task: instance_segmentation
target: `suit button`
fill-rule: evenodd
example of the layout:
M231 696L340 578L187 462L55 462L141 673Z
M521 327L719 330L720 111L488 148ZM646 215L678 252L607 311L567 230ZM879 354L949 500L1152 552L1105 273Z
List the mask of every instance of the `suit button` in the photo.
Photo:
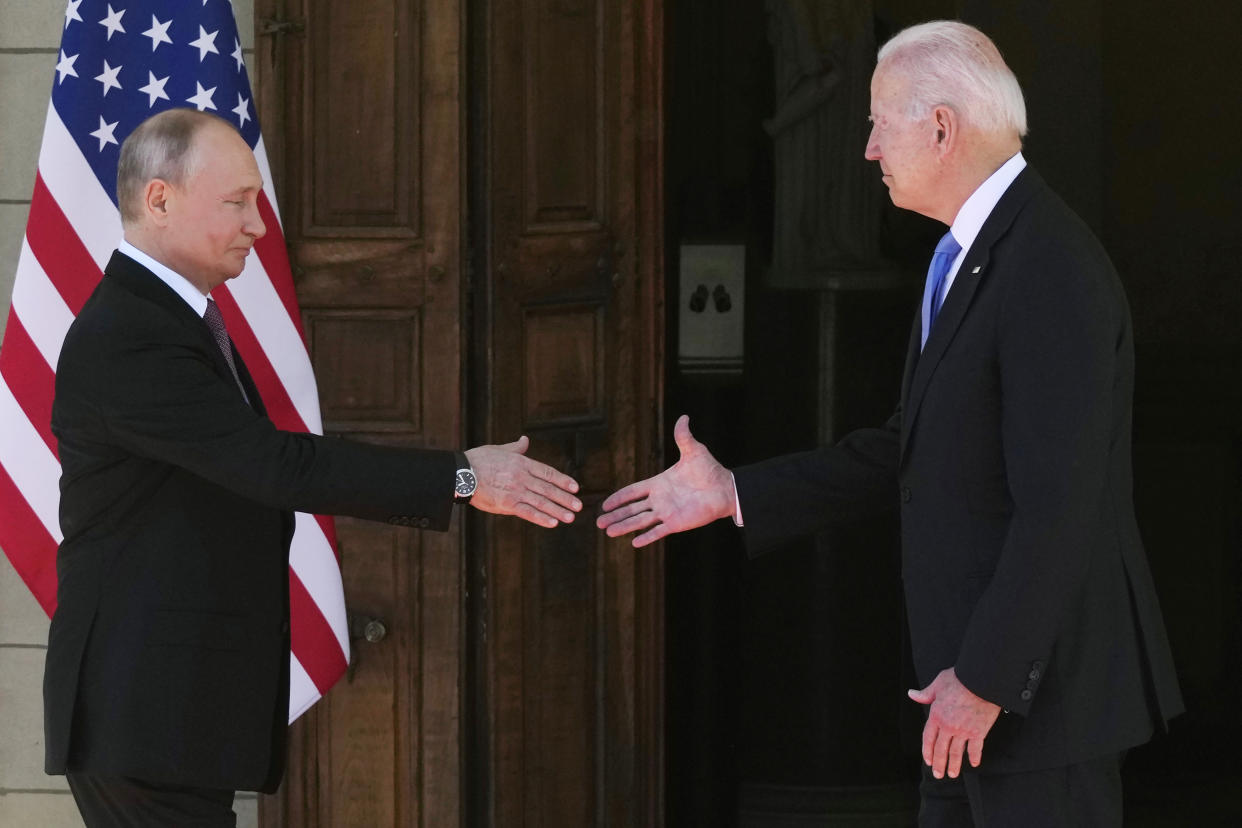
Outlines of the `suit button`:
M1032 669L1028 675L1028 678L1033 681L1040 679L1040 672L1036 669Z
M1038 684L1037 680L1032 679L1026 683L1026 688L1033 691L1037 688Z
M902 486L900 490L901 499L903 503L910 503L912 498L912 494L910 488Z
M427 528L430 524L429 519L424 517L418 520L418 526L421 528Z
M397 516L392 516L386 521L391 525L401 525L401 518Z
M1044 667L1044 662L1037 660L1032 663L1032 668L1036 671L1041 671Z
M1029 701L1033 696L1033 692L1029 689L1024 689L1020 694L1020 698L1024 701Z

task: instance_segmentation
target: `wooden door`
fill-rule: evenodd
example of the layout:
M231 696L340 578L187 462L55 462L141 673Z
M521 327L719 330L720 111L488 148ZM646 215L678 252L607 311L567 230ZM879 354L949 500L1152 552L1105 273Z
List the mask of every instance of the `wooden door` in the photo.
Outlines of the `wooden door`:
M352 438L399 445L458 447L462 441L461 227L462 187L461 10L454 0L256 0L256 66L261 112L327 432ZM460 531L428 533L362 521L337 520L346 596L350 610L384 620L388 632L381 642L353 641L356 664L346 678L296 724L291 733L290 764L282 791L261 804L263 824L312 828L459 825L461 820L461 743L463 563Z
M578 477L586 507L576 523L549 532L486 520L473 568L472 635L478 665L476 719L480 725L473 766L479 826L542 828L662 824L662 558L659 549L635 552L627 541L610 541L593 526L599 503L609 492L659 466L662 348L660 76L661 27L658 3L617 0L515 0L476 4L486 15L473 65L482 67L471 88L484 102L477 161L483 173L470 213L480 232L476 297L477 353L487 355L472 416L486 439L502 441L526 432L533 438L532 454Z
M389 635L376 645L358 641L355 671L294 727L285 787L260 808L266 826L516 826L659 825L662 820L662 560L659 549L639 553L593 529L593 510L607 492L660 466L662 373L661 26L658 0L447 0L256 0L258 94L328 430L354 438L435 446L463 444L462 390L470 383L470 443L533 437L532 453L580 478L587 507L577 525L552 532L475 516L466 556L459 533L421 534L353 521L339 521L347 600L353 610L385 619ZM471 277L463 273L464 190L472 192ZM463 85L466 45L471 49L471 84Z

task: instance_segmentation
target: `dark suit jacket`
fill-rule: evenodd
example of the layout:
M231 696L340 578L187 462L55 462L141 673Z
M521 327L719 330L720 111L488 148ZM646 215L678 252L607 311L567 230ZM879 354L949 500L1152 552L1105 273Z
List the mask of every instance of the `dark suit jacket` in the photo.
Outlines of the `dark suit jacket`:
M1081 220L1028 167L1000 199L965 257L921 356L916 316L898 411L884 427L852 433L836 446L740 468L735 473L749 549L753 552L844 519L899 505L902 534L902 570L914 663L922 687L949 666L972 692L1006 709L985 743L983 770L1004 771L1065 765L1139 744L1183 707L1159 607L1135 519L1132 496L1131 417L1134 365L1131 323L1123 288L1104 250Z
M131 776L154 782L232 789L274 790L283 771L289 657L288 552L293 529L292 510L353 516L444 530L451 516L454 456L451 452L395 449L279 431L263 413L260 395L235 352L235 359L252 406L246 403L204 321L171 289L141 265L117 252L108 264L105 276L70 328L59 359L52 418L62 464L60 519L64 540L58 552L58 604L50 629L44 685L46 772L60 774L68 769Z

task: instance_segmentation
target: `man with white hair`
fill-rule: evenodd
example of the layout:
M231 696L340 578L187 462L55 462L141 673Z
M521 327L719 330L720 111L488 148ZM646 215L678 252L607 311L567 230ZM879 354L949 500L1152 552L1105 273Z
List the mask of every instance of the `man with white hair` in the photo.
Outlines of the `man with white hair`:
M922 304L914 322L898 410L883 427L854 432L835 446L726 471L691 434L684 416L674 429L682 460L658 476L626 487L605 501L598 525L613 536L641 530L635 546L730 515L743 530L751 553L799 535L897 504L901 514L903 578L913 657L921 688L908 694L927 708L920 826L1120 827L1122 810L1120 769L1124 754L1184 709L1134 512L1130 455L1134 361L1130 317L1123 288L1104 250L1088 228L1027 165L1020 150L1027 123L1021 89L991 40L971 26L942 20L906 29L883 46L872 81L871 130L865 157L877 162L894 204L950 225L929 266Z

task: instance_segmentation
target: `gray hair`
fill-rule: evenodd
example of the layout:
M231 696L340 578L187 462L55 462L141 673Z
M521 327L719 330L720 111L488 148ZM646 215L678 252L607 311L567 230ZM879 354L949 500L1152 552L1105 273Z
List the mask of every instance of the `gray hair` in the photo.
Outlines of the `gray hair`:
M1015 131L1019 137L1027 134L1026 110L1021 88L993 42L979 30L962 22L942 20L912 26L898 33L879 50L877 69L894 70L909 83L906 117L917 119L925 117L934 107L944 105L953 109L968 123L987 132Z
M196 137L202 129L214 123L232 128L228 122L214 115L189 108L172 108L148 118L132 131L121 146L118 163L116 192L123 225L130 225L140 219L142 194L148 182L158 178L180 188L198 169L198 158L194 150Z

